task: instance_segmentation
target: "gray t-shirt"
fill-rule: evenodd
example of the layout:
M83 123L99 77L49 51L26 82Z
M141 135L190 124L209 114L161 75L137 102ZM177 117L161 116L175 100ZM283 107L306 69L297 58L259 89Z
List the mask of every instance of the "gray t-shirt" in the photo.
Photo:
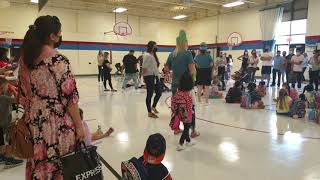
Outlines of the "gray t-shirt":
M191 52L190 52L186 50L179 53L178 53L176 57L173 56L173 53L170 54L167 60L167 64L172 71L173 73L172 85L172 89L176 89L179 85L179 81L181 77L188 69L190 64L194 64L193 58Z
M14 101L15 100L11 97L6 95L0 95L0 113L1 117L0 122L0 127L6 129L11 121L12 119L12 104Z

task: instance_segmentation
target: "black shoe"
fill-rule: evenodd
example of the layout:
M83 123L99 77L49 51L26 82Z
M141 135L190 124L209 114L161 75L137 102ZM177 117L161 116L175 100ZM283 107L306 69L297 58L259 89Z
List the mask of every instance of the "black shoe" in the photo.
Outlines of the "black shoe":
M7 169L19 166L23 164L23 160L19 160L12 158L7 158L7 161L5 163L4 169Z
M276 84L271 84L271 87L274 87L275 85Z

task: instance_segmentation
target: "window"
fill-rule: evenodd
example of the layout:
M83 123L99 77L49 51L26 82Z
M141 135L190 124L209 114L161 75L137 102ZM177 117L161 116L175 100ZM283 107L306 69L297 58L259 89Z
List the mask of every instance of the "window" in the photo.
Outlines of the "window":
M282 44L305 44L305 40L307 24L307 20L305 19L301 20L297 20L293 21L281 22L276 31L276 39L275 37L276 43L277 45Z

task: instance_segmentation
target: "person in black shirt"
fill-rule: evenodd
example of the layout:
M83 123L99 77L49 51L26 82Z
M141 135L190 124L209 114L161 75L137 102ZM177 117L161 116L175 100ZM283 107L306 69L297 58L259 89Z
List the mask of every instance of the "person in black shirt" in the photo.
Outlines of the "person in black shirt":
M139 87L138 74L138 66L137 68L138 61L136 57L134 55L134 51L132 50L130 50L129 54L125 55L123 59L123 67L125 70L125 75L122 87L122 89L125 89L127 85L127 83L131 80L133 80L135 88L136 89L140 88Z
M110 87L112 92L114 92L118 91L114 89L112 84L111 75L112 68L111 63L108 59L109 55L108 51L107 53L106 51L104 54L104 60L102 65L104 78L103 77L103 82L105 90L103 91L109 91L106 86L106 81L108 81Z

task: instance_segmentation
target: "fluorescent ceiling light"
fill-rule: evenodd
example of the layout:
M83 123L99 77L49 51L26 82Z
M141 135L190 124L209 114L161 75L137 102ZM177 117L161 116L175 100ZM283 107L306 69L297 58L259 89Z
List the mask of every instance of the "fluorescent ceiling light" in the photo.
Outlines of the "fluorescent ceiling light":
M240 0L233 2L232 3L224 4L223 7L227 7L228 8L242 5L245 3L242 1L238 1Z
M127 11L127 8L121 7L114 9L113 12L118 13L122 13Z
M31 0L31 3L39 3L39 0Z
M183 19L187 17L187 15L179 15L172 18L178 20L180 19Z

